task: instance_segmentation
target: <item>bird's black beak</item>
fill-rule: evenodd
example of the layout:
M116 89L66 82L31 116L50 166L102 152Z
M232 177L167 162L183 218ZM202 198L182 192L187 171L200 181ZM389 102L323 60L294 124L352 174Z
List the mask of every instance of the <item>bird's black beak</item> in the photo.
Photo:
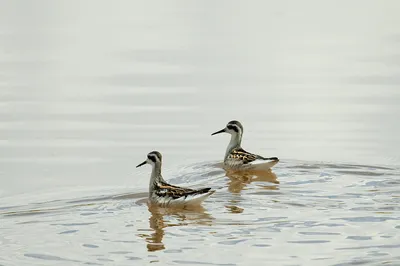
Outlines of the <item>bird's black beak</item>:
M140 167L146 164L148 162L146 161L143 162L136 166L136 168Z
M211 134L212 135L214 135L226 132L225 129L225 128L221 130Z

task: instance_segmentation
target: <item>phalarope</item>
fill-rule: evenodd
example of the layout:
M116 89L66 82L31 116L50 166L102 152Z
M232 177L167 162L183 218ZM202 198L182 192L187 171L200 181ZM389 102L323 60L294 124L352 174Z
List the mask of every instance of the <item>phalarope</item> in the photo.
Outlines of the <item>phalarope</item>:
M242 124L238 121L233 120L229 122L225 128L212 134L215 135L221 133L227 133L231 134L231 139L226 151L224 159L224 166L229 168L238 170L243 169L243 170L250 169L268 169L275 165L280 160L276 157L266 158L262 156L250 153L241 148L241 143L243 132L243 128Z
M149 186L149 202L166 207L167 206L179 206L198 205L202 203L206 198L215 192L215 190L211 190L211 188L204 188L196 190L194 189L180 187L168 184L163 178L161 173L162 159L162 155L157 151L152 151L147 155L147 159L136 167L142 166L149 163L152 167L152 171Z

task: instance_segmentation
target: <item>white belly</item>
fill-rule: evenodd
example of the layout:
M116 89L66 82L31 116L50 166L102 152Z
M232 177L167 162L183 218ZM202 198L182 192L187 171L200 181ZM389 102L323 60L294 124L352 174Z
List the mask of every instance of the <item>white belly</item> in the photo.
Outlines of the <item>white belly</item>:
M231 169L238 170L267 170L271 168L279 162L277 161L273 161L257 160L251 163L247 164L243 164L243 162L239 160L237 160L227 159L224 163L224 167Z

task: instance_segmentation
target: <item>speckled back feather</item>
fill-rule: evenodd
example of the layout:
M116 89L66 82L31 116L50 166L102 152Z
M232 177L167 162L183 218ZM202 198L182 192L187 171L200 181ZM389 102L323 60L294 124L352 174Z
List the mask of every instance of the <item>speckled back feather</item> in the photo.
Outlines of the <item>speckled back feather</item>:
M197 190L175 186L169 184L165 182L159 182L156 186L155 190L155 194L160 197L168 197L173 199L186 198L189 196L193 196L197 195L204 194L210 191L211 188L205 188Z

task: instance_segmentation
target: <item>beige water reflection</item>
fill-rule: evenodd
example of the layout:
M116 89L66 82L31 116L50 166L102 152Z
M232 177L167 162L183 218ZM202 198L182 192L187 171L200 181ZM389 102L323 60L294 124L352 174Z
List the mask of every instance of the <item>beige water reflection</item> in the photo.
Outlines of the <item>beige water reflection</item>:
M267 185L259 185L266 189L277 190L280 188L276 185L280 183L279 182L275 173L271 170L259 171L248 171L250 170L244 171L226 171L226 175L230 180L228 183L228 190L232 193L239 193L249 184L253 182L264 182L269 183L272 185L265 184Z
M147 243L147 251L157 251L165 249L165 244L164 246L163 239L165 234L165 230L170 227L192 225L190 226L203 225L212 225L213 217L207 213L203 206L194 206L182 208L166 208L158 207L153 205L149 207L150 216L149 221L149 227L154 231L150 234L139 234L139 236L144 238Z

